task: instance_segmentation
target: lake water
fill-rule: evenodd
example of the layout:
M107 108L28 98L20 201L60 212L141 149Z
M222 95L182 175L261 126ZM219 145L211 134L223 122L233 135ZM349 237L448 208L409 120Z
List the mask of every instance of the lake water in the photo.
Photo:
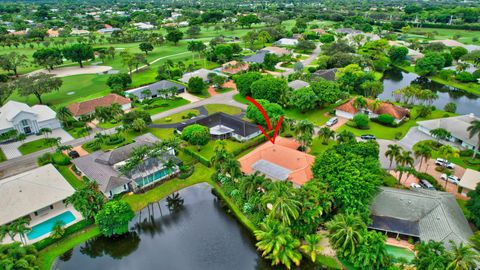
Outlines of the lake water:
M432 81L425 77L421 77L413 73L408 73L404 72L399 69L393 69L386 72L383 79L384 92L378 97L383 100L395 100L391 93L397 89L404 88L412 83L421 85L423 88L432 90L438 94L438 99L433 102L433 105L437 107L437 109L443 109L446 104L450 102L453 102L457 104L457 114L466 114L473 113L478 116L480 116L480 100L478 96L466 92L453 87L443 85Z
M262 259L255 249L254 242L250 233L246 230L231 216L226 213L218 199L211 192L211 187L206 184L199 184L179 191L180 197L184 199L184 206L179 210L172 213L168 210L166 201L162 200L150 207L150 218L148 209L143 209L130 224L130 231L128 235L113 239L98 237L88 241L61 256L53 269L71 270L98 269L133 270L155 269L164 270L253 270L280 269L271 267L269 262ZM311 266L302 265L300 269L316 269Z

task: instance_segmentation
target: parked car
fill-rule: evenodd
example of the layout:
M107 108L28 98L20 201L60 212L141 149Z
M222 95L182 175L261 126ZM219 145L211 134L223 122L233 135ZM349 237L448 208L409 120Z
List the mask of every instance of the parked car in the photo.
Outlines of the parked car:
M455 165L447 160L439 158L437 158L435 162L436 165L444 167L450 169L454 169L455 167Z
M410 186L412 188L422 188L422 186L416 183L411 183Z
M74 159L80 157L79 153L77 151L73 150L68 153L68 154L70 158Z
M421 179L419 183L423 188L431 190L435 190L434 186L428 181L424 179Z
M326 122L326 126L330 127L336 124L337 122L338 124L338 119L337 117L333 117L331 118Z
M364 134L366 135L361 135L361 139L366 140L376 140L376 137L374 135L368 134Z
M459 181L460 183L460 178L457 177L453 175L447 176L446 174L442 174L441 177L441 179L452 183L458 185Z

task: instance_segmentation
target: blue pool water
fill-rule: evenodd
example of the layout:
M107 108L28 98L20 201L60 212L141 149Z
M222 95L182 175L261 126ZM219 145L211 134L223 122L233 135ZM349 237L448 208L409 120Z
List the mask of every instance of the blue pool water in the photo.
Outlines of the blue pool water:
M61 222L62 220L64 224L67 224L75 220L75 216L69 211L66 211L66 212L45 221L32 227L32 229L28 234L27 232L27 237L30 241L31 240L35 239L51 232L56 222L60 220Z
M171 169L163 169L161 170L156 172L145 177L136 179L136 183L141 187L147 185L160 179L170 174L171 173Z

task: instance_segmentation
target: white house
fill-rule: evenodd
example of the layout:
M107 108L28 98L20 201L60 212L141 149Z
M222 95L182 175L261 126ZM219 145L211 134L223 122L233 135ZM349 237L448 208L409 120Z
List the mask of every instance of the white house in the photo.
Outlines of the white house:
M190 78L196 77L200 77L205 82L209 82L208 75L208 74L213 73L219 76L228 77L227 75L207 69L202 68L195 71L186 73L183 74L182 78L179 79L180 82L182 82L186 84L189 82Z
M442 128L450 132L451 136L448 140L459 145L464 148L475 150L479 142L478 136L474 136L470 139L468 128L473 120L480 120L479 118L472 114L463 115L445 118L436 119L417 122L418 126L418 130L431 136L430 131L434 129Z
M133 26L134 26L139 30L150 30L154 29L155 26L149 23L150 22L144 23L145 22L141 22L137 23L134 23Z
M19 133L23 133L28 135L38 133L43 128L57 129L61 127L61 123L56 117L56 112L47 106L45 105L35 105L31 107L24 103L13 101L8 101L4 106L0 108L0 135L13 129L16 129Z
M280 46L296 46L298 44L298 40L293 38L282 38L280 39L274 43L275 45Z
M480 172L467 168L459 183L458 184L458 185L461 189L461 194L465 196L467 196L468 192L474 190L480 181Z

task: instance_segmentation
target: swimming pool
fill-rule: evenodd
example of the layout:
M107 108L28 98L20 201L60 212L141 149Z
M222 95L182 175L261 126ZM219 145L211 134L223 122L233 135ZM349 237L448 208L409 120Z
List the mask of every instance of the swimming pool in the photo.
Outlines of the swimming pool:
M32 240L40 237L51 232L54 226L57 221L63 221L64 224L67 224L75 220L75 216L69 211L66 211L61 214L47 220L43 222L32 227L32 230L28 233L27 234L27 239Z

